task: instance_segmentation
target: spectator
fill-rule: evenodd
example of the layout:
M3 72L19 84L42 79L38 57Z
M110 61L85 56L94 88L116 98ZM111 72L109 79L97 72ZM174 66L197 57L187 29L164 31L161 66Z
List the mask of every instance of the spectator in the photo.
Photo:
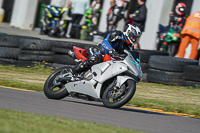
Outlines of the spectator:
M72 0L72 11L73 15L72 16L72 20L68 27L66 35L67 38L70 38L70 34L72 26L72 24L79 24L86 10L89 9L90 5L90 0Z
M83 24L83 25L87 25L88 27L93 26L97 26L99 17L100 17L101 10L102 0L93 0L90 7L85 13L85 20Z
M102 11L101 7L102 9L102 4L103 0L92 0L92 2L90 8L86 11L84 17L85 15L85 20L82 25L81 38L81 39L88 40L93 40L93 35L97 34L99 33L98 26L98 22Z
M125 12L128 8L128 7L130 0L115 0L116 4L120 11L119 12L119 20L118 20L119 22L122 18L123 19L126 21Z
M115 2L118 7L122 7L122 3L123 5L122 0L115 0Z
M198 48L200 37L200 11L198 11L196 12L195 13L190 15L186 20L185 26L184 26L182 31L181 34L181 38L182 38L179 48L178 52L177 57L183 58L185 55L185 50L190 42L192 46L191 51L189 58L190 59L196 59L198 54Z
M62 21L60 29L61 30L60 37L64 37L65 34L67 29L65 28L68 26L72 19L71 7L72 3L73 2L69 1L67 3L67 7L64 7L61 12L62 12L62 17L61 21Z
M116 4L115 0L110 0L110 6L111 6L107 14L107 31L108 33L116 29L117 24L119 19L119 12L120 14L119 10L120 11Z
M145 4L146 0L137 0L138 4L139 4L136 9L134 13L129 15L130 18L133 19L133 24L140 28L141 32L144 32L146 19L147 11L146 5ZM134 44L134 48L136 49L139 49L140 47L138 42L135 46Z

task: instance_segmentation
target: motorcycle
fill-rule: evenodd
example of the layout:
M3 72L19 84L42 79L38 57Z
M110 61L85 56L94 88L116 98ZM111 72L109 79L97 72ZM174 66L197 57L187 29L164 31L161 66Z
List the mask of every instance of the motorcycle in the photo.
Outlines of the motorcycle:
M118 108L124 105L134 96L136 89L136 85L142 77L142 71L140 66L140 62L139 53L136 51L132 51L124 50L125 54L121 55L117 57L111 57L108 55L103 56L104 62L94 65L90 68L81 73L77 73L73 75L69 70L69 68L65 67L60 68L51 74L47 79L44 85L44 93L48 99L61 99L69 95L75 98L79 98L87 100L99 101L103 102L103 105L108 108ZM87 59L87 51L78 47L74 46L73 48L76 56L79 61L83 61Z
M163 51L167 51L169 54L169 56L175 56L178 50L181 39L181 35L180 35L182 28L176 25L172 27L165 26L159 25L159 30L158 34L159 42L158 40L157 50Z

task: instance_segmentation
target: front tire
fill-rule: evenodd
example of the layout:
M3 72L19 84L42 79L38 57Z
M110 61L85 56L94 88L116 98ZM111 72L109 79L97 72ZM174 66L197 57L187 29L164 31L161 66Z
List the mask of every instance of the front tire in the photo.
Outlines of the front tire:
M168 50L169 56L175 56L177 54L178 48L179 47L178 42L172 42L168 44Z
M47 79L44 85L44 93L46 97L50 99L54 99L58 100L63 98L69 95L69 94L66 88L65 87L65 83L58 83L58 84L56 87L55 84L52 82L54 82L56 77L61 74L62 71L67 70L69 69L66 67L62 67L64 68L61 68L52 73Z
M111 90L112 89L108 86L105 90L102 97L102 101L105 107L110 108L119 108L127 103L133 96L136 90L136 85L135 81L131 80L127 80L120 88L120 89L124 89L120 91L122 92L119 97L118 95L116 98L116 94L113 98L112 94L113 96L113 89Z

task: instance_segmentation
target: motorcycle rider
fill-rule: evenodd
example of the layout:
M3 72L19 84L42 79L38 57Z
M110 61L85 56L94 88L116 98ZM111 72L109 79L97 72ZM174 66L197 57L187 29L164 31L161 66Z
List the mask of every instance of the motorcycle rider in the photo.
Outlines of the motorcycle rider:
M58 7L54 5L47 5L45 8L42 19L41 20L41 30L40 34L45 34L46 32L46 35L49 29L50 31L51 26L55 25L54 24L53 22L52 24L52 20L55 18L59 18L60 20L62 16L61 13L62 8L60 7Z
M114 57L124 53L124 49L131 50L133 50L135 45L140 37L141 33L140 29L136 26L129 24L124 28L124 31L116 30L113 31L109 34L107 36L101 43L97 44L97 47L93 47L89 48L89 55L88 59L84 61L70 70L71 71L73 75L78 72L80 72L87 68L91 66L102 62L103 60L103 56L107 54L112 57ZM71 50L67 53L72 56L74 54Z
M186 5L183 3L178 3L175 8L175 12L171 12L170 15L170 27L178 26L180 26L178 27L182 29L186 21L187 16L185 12L186 12Z

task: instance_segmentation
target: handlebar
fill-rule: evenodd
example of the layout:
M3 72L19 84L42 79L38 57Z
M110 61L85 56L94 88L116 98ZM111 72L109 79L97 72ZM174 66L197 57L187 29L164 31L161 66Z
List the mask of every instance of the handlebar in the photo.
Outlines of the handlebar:
M126 58L127 54L112 54L114 55L110 56L112 60L124 60Z
M171 28L175 31L177 32L183 29L181 28L183 27L177 26L179 25L175 25L170 27Z

